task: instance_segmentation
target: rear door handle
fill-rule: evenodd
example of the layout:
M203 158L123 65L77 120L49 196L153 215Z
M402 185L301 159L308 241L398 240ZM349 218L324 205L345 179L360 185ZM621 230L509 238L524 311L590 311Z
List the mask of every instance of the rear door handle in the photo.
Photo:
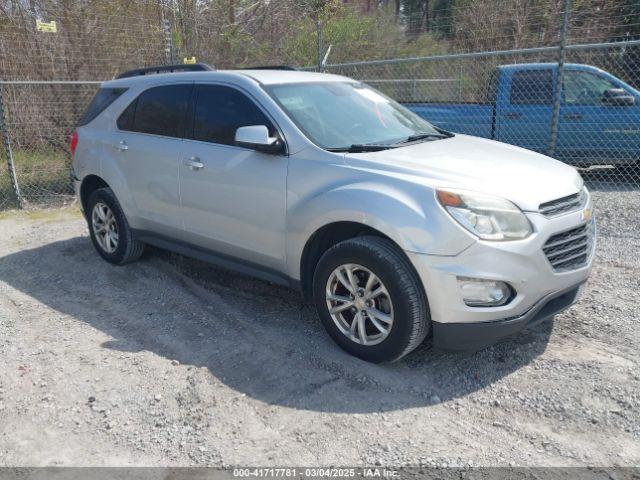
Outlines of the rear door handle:
M122 152L128 150L129 147L125 141L120 141L119 143L114 146L118 151Z
M508 112L503 114L504 117L510 119L517 119L521 118L522 114L517 112Z
M198 157L194 156L189 158L184 161L184 164L188 166L190 169L195 171L204 168L204 163L200 162Z

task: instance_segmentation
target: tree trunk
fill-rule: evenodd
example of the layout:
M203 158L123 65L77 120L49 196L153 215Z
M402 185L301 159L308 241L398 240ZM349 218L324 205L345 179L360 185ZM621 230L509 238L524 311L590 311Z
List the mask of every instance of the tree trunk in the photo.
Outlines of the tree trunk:
M422 31L427 33L430 29L430 1L428 0L423 0L423 22Z
M229 4L228 17L229 25L231 25L235 24L235 0L229 0Z

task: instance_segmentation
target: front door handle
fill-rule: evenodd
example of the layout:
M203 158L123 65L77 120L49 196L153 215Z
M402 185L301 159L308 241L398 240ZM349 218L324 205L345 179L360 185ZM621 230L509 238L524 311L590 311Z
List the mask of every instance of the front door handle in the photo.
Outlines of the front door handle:
M190 169L195 171L204 168L204 163L200 162L198 157L194 156L189 158L184 161L184 164L188 166Z
M121 152L128 150L129 147L125 141L120 141L115 146L116 149Z
M570 120L581 120L583 117L583 115L579 114L567 114L563 115L563 118Z

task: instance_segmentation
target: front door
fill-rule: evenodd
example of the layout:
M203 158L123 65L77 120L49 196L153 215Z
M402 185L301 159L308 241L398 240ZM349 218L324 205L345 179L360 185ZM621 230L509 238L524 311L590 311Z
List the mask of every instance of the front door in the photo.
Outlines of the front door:
M622 87L602 74L581 70L568 69L564 75L563 102L560 109L557 153L560 160L575 164L595 164L624 163L636 161L640 156L640 105L607 105L603 100L605 91Z
M288 159L287 155L272 155L236 146L234 140L237 127L263 124L269 128L271 136L278 135L273 123L249 95L235 88L221 85L204 84L196 86L192 128L184 142L180 167L180 186L185 227L191 242L205 248L243 260L250 264L280 271L284 270L284 241L286 202L286 182Z

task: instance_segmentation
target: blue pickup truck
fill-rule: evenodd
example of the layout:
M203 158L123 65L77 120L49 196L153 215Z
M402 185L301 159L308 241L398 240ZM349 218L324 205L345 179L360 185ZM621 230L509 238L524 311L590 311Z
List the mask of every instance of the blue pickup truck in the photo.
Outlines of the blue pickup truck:
M550 152L553 102L558 69L557 64L534 63L499 66L492 76L487 89L489 98L486 103L409 103L405 105L432 123L446 130L493 139L551 155L558 159L576 166L640 164L640 92L614 76L593 66L576 64L565 64L564 79L558 121L556 151Z

